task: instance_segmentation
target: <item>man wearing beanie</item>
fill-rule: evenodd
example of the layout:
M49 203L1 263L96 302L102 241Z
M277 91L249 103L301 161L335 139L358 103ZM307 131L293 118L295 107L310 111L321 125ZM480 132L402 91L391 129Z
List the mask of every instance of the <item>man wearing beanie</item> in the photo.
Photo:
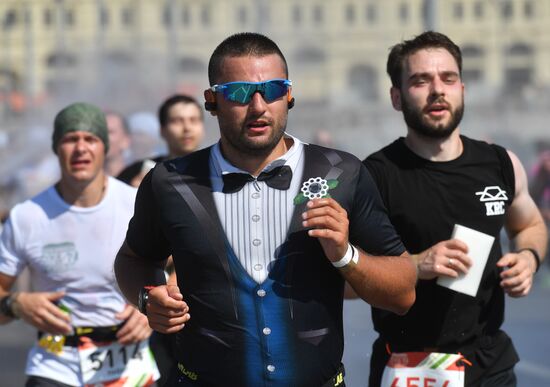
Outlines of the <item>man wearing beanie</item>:
M135 189L104 174L103 165L109 146L108 133L105 118L100 109L87 103L75 103L61 110L55 118L52 140L53 151L58 157L61 173L60 181L33 198L15 206L11 211L0 239L0 324L20 318L37 329L37 339L28 356L26 368L27 387L76 386L107 384L145 386L153 384L158 377L158 371L148 347L147 340L151 332L146 317L127 304L116 285L112 266L117 251L124 239L126 227L133 212ZM13 284L25 267L30 269L33 292L9 292Z

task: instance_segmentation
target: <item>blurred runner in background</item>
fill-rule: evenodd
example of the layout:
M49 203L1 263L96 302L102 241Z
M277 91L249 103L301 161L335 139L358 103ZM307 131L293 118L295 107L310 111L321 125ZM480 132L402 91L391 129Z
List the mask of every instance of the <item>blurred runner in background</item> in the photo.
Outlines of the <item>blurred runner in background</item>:
M120 113L112 111L106 111L105 116L107 124L109 136L109 150L106 156L105 163L105 171L110 176L117 176L127 165L129 161L131 152L130 148L131 144L130 132L125 119Z
M55 118L52 146L60 164L61 178L57 183L33 198L15 206L11 211L0 239L0 323L6 323L19 317L37 329L37 340L29 353L26 367L27 387L62 386L80 386L119 381L125 381L137 386L151 385L158 376L158 370L151 356L147 340L151 332L145 317L125 301L116 284L112 267L115 256L123 240L128 223L133 211L135 189L106 175L103 168L109 145L108 129L103 113L95 106L84 103L75 103L62 110ZM30 269L32 291L10 293L10 288L26 266Z
M168 149L168 154L136 161L131 165L124 169L118 176L119 179L137 188L145 175L157 162L184 156L198 149L204 137L204 118L202 108L194 98L184 95L174 95L163 102L158 111L158 118L160 125L160 134L165 141Z

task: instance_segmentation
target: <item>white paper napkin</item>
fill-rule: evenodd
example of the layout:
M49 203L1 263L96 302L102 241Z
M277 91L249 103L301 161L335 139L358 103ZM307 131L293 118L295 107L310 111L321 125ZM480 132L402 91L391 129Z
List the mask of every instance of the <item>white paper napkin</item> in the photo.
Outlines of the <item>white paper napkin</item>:
M475 297L477 293L483 272L494 241L494 237L470 228L456 224L451 237L463 241L468 247L468 251L467 255L472 259L473 263L466 275L462 273L456 278L442 276L437 279L437 284L462 293Z

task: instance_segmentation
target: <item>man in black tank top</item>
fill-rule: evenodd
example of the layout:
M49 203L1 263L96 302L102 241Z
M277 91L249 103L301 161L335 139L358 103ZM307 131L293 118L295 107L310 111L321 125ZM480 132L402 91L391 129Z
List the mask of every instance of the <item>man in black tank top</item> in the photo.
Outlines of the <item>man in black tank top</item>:
M500 329L504 318L504 294L514 297L526 296L531 288L534 275L546 250L547 232L541 216L527 189L526 173L517 156L501 147L461 136L458 126L462 118L464 87L461 78L462 61L460 49L443 34L426 32L409 41L405 41L393 47L388 59L387 70L392 80L391 97L393 108L402 112L407 126L407 135L368 157L364 162L377 184L392 221L407 248L414 256L418 270L417 299L409 312L402 317L373 307L373 321L379 337L374 343L371 364L370 386L386 385L391 371L390 353L409 356L408 352L462 354L466 360L464 386L516 386L516 379L513 369L519 358L509 337ZM494 237L478 290L472 296L438 285L438 278L455 278L471 271L476 263L466 242L451 237L456 223ZM503 255L500 246L499 234L503 225L515 243L516 251ZM418 385L434 385L429 378L415 380ZM396 381L397 376L393 376L388 385Z

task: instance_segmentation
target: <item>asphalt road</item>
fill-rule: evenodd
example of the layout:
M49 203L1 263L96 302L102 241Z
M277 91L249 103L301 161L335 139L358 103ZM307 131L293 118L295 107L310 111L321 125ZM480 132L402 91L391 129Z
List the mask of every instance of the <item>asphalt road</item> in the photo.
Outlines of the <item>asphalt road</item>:
M518 299L507 298L506 320L504 329L511 335L522 360L516 367L519 387L550 387L550 318L550 270L546 264L539 274L532 293L526 298ZM370 307L362 301L346 301L344 311L346 336L344 362L347 370L346 383L347 387L366 386L369 369L371 346L374 336L370 315ZM26 351L36 337L33 329L18 321L5 326L0 326L0 387L18 387L24 385L24 371Z

